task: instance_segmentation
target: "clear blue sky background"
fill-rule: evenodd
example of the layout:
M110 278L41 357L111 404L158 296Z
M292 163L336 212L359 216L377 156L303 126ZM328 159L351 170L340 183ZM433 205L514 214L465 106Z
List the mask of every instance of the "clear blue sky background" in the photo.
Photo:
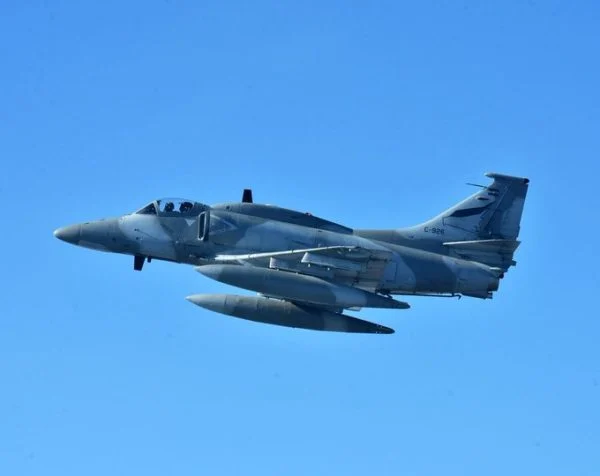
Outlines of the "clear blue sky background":
M308 474L600 475L600 411L598 158L600 149L600 8L596 2L394 2L200 2L175 0L127 2L3 2L0 9L0 192L3 196L0 334L0 475ZM364 311L360 315L396 328L393 336L360 336L302 331L256 324L200 310L183 299L191 293L228 290L184 266L157 262L134 274L130 259L69 246L51 236L57 226L129 212L155 197L175 195L210 203L240 199L242 187L254 187L256 200L303 210L355 227L401 227L426 219L474 191L464 182L486 183L486 170L528 176L531 180L517 260L493 301L413 298L410 312Z

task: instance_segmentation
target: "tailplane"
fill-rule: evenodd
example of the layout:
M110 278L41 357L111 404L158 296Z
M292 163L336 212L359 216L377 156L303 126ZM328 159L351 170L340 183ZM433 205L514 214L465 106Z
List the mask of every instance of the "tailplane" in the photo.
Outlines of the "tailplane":
M487 173L486 176L493 179L493 183L487 186L478 185L481 190L462 201L423 224L400 231L404 235L410 234L415 238L421 238L428 242L434 241L443 245L449 255L482 263L505 270L516 263L511 259L519 244L518 238L525 199L528 189L529 179L495 173Z

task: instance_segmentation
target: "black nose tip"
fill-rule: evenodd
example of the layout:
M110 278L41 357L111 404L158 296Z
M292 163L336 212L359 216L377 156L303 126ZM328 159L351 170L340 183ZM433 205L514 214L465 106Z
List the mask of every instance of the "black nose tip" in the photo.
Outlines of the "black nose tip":
M54 236L59 239L68 243L74 244L78 243L80 239L81 229L81 225L72 225L70 226L62 227L54 231Z

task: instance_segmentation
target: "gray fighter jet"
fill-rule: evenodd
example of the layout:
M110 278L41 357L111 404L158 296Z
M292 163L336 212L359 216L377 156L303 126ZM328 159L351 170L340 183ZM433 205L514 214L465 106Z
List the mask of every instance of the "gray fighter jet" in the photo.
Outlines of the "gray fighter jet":
M343 310L358 310L363 307L407 309L410 305L391 296L470 296L484 299L492 297L506 271L515 264L512 256L520 243L517 239L529 179L488 172L493 182L454 206L422 224L406 228L382 230L353 229L309 214L278 207L253 203L251 190L245 190L241 201L210 206L190 200L170 199L155 200L136 212L116 218L87 222L57 229L53 234L62 241L97 250L133 255L135 270L141 271L144 263L156 259L195 265L198 272L212 279L258 293L256 297L224 294L197 294L186 297L194 304L224 314L254 321L298 328L344 332L375 333L394 333L392 329L343 314Z

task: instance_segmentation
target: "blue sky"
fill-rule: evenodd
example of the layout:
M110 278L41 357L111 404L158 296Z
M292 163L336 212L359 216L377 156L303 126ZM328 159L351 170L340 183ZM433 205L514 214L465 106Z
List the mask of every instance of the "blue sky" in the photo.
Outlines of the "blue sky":
M596 475L600 470L600 326L596 299L599 289L598 155L600 148L600 69L598 65L600 8L596 2L391 2L168 2L4 2L0 8L0 187L5 215L0 236L3 251L0 347L0 475L225 474ZM191 293L229 290L184 266L155 262L136 274L129 259L68 246L51 236L57 226L128 212L159 196L184 196L208 203L238 200L244 187L253 187L256 200L303 210L355 227L401 227L422 221L473 192L464 182L484 183L486 170L530 177L531 185L524 215L518 260L492 301L413 298L411 311L363 311L360 315L397 329L392 337L308 332L255 324L204 311L183 299Z

